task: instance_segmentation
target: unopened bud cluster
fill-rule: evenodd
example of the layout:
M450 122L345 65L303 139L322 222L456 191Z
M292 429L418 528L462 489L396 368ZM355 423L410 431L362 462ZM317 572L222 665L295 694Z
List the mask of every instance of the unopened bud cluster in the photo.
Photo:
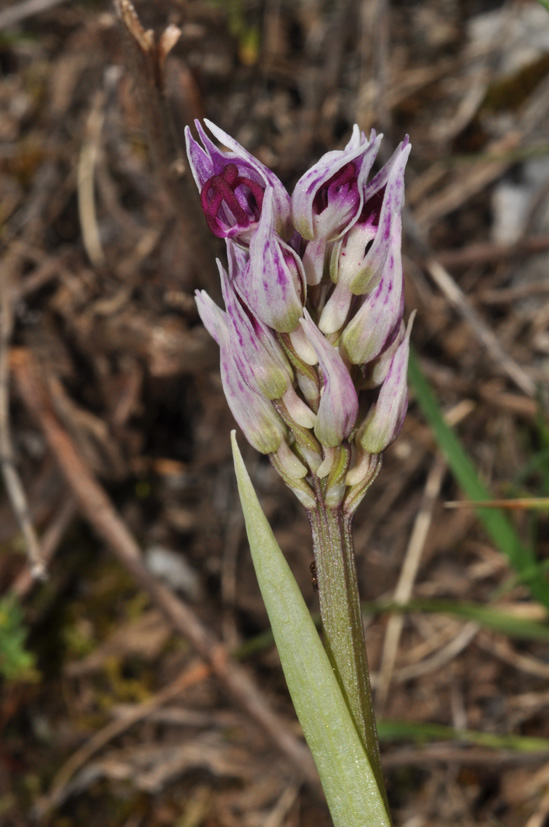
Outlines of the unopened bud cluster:
M404 199L404 170L411 146L405 138L389 161L368 180L382 139L373 132L368 140L356 125L346 149L326 153L298 182L291 197L278 178L231 137L206 120L210 131L229 151L220 150L197 121L199 144L187 129L187 152L209 228L227 242L227 270L218 262L225 309L220 309L203 290L196 293L197 307L204 324L220 347L222 385L233 415L250 443L260 452L269 455L272 464L308 509L314 509L320 496L327 505L353 512L380 467L382 451L399 435L407 407L407 369L410 327L403 324L403 277L401 259L401 215Z

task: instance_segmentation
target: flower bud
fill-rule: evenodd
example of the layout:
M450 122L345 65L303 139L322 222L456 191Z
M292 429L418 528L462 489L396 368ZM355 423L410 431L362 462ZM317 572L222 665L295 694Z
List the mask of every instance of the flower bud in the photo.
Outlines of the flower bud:
M395 353L406 335L406 326L402 321L397 335L391 343L373 360L361 366L362 374L361 389L374 389L381 386L387 376Z
M369 412L357 435L357 443L366 451L371 454L380 454L396 439L402 428L408 404L407 371L409 352L409 342L415 311L410 316L405 336L394 355L386 377L380 389L378 399Z
M271 403L248 383L250 376L250 366L242 355L238 353L234 346L234 331L231 327L228 315L218 307L204 291L197 291L196 298L198 311L205 326L220 347L220 369L223 389L233 416L248 440L260 453L269 454L277 451L286 437L286 428Z
M249 308L262 322L278 332L291 332L297 325L302 312L305 295L305 278L302 263L295 251L281 240L274 229L275 223L272 190L266 190L261 217L250 243L249 262L238 282L241 291Z
M254 327L253 321L244 310L226 273L220 262L218 261L224 303L230 321L229 334L233 346L249 367L248 371L253 370L253 381L257 387L256 389L268 399L280 399L291 385L293 378L291 368L280 347L277 352L276 346L264 327Z
M358 397L351 377L337 349L320 332L307 311L305 311L304 318L300 320L301 326L317 353L323 383L314 431L317 438L326 447L337 447L349 436L355 425L358 412Z
M384 263L380 282L373 292L364 297L361 305L345 328L341 336L340 345L352 364L363 364L375 359L392 340L398 332L404 308L403 278L400 245L400 229L394 236L389 253Z
M340 241L333 253L330 269L332 279L338 283L344 282L354 295L362 295L375 289L381 278L385 261L391 248L401 244L401 214L404 202L404 171L411 147L407 137L399 146L389 161L364 188L362 208L356 222Z

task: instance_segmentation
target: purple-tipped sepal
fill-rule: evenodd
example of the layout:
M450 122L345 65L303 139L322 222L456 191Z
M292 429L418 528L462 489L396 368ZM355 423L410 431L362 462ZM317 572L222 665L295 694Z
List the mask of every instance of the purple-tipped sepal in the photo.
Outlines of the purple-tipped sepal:
M200 193L202 208L211 231L217 236L223 238L236 238L243 243L248 243L260 219L266 189L271 190L275 208L277 231L284 236L290 231L290 198L284 187L275 174L262 164L229 135L209 121L204 121L212 133L230 152L221 151L203 129L199 121L194 122L202 144L194 139L189 128L185 130L187 153L192 174Z
M247 382L250 378L249 367L242 355L237 352L234 346L234 333L227 313L219 309L204 291L196 293L197 308L203 323L220 347L220 369L223 389L233 416L248 440L260 453L269 454L278 451L287 434L286 428L271 403Z
M249 260L238 280L239 288L250 310L265 324L278 332L290 332L295 329L302 314L306 287L305 276L301 260L295 251L281 240L275 229L275 218L272 191L266 191L260 221L250 242Z
M249 385L255 388L269 400L281 398L292 385L293 375L290 365L283 352L267 329L247 313L240 301L230 280L220 262L218 262L223 297L228 317L228 336L236 358L242 359L243 367Z
M415 311L410 316L405 336L396 350L384 381L380 389L378 399L370 410L357 435L356 441L361 448L371 454L380 454L397 438L401 431L408 405L407 370L409 354L409 342Z
M317 438L323 445L329 448L338 446L348 438L356 423L359 405L357 393L348 370L338 351L323 335L315 324L306 310L304 317L300 323L308 339L317 353L322 381L322 387L314 431Z
M376 288L362 299L362 303L343 331L340 341L340 346L352 364L362 365L375 359L392 341L398 333L404 310L404 290L399 227L395 232L386 258L382 267L381 277Z
M350 228L361 212L364 201L363 193L366 181L378 151L381 136L377 137L373 130L369 140L356 124L351 138L344 150L329 151L307 172L298 180L291 199L291 213L294 226L305 239L309 240L321 238L329 240L333 240Z
M399 146L392 157L371 181L364 186L363 201L360 213L356 221L334 248L330 264L330 273L332 280L338 283L344 283L353 294L362 295L375 289L382 276L385 262L392 249L401 247L401 215L404 202L404 173L411 146L406 138Z

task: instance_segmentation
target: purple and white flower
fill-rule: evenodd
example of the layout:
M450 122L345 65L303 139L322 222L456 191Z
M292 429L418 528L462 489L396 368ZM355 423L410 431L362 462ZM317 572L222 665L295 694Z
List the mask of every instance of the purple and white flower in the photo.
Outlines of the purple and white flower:
M363 193L367 178L377 155L381 138L373 130L368 140L355 124L351 139L344 150L336 150L328 152L308 171L299 179L294 190L291 201L292 218L295 228L307 240L320 239L333 240L349 229L359 216L364 202Z
M276 175L261 163L234 139L206 118L205 123L216 138L229 149L228 153L221 151L203 129L199 121L194 122L202 145L193 138L190 128L186 127L185 133L187 153L192 174L201 196L201 204L210 230L217 236L223 238L237 238L243 241L248 241L260 220L265 191L271 188L278 233L285 235L289 228L290 200L288 193Z
M399 434L407 407L407 369L411 320L406 331L403 324L404 296L401 256L401 216L404 200L404 172L410 148L406 137L389 161L368 181L382 139L373 132L368 140L356 125L345 149L326 153L297 183L291 199L277 177L221 129L206 121L210 131L229 151L220 150L197 122L200 145L187 130L189 162L200 193L203 212L213 233L226 239L229 272L219 265L225 311L218 308L204 292L197 292L197 306L203 322L220 347L221 378L231 411L250 443L270 457L274 467L309 510L315 508L319 489L327 506L348 508L351 514L380 468L382 453Z

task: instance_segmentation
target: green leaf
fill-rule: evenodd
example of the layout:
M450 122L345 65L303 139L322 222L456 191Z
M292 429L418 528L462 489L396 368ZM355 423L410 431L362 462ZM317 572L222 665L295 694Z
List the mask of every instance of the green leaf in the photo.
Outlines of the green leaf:
M316 629L298 586L261 508L243 461L233 432L231 436L236 476L254 567L273 632L289 691L306 739L316 764L335 827L390 827L390 821L372 771Z

